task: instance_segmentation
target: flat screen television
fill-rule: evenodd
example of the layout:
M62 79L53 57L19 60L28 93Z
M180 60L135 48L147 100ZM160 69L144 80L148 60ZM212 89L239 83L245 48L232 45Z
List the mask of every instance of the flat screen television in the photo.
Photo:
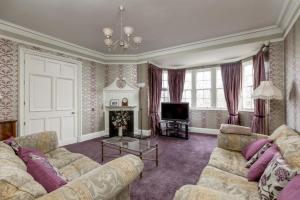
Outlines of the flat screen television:
M161 119L164 120L173 120L184 121L188 121L189 117L189 103L161 103Z

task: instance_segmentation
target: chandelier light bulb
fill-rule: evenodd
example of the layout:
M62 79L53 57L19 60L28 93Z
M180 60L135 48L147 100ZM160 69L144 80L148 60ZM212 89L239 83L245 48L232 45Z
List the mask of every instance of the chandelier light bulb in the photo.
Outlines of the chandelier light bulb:
M113 33L113 30L111 28L107 27L105 28L103 28L103 32L106 37L108 38L112 37Z
M113 43L112 39L108 38L107 38L103 40L105 41L104 42L106 46L110 47L114 44Z
M133 40L136 45L138 45L142 43L142 37L138 36L135 36L134 38L133 36Z
M129 36L133 34L134 30L133 27L127 26L126 25L123 29L125 34L129 37Z

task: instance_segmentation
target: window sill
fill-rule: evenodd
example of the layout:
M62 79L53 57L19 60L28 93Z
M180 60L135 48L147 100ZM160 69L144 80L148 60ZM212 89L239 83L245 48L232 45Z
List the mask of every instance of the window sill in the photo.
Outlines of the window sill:
M193 111L227 111L227 109L223 108L203 108L191 107L190 110ZM245 109L243 110L239 110L239 112L254 112L254 110L249 110Z

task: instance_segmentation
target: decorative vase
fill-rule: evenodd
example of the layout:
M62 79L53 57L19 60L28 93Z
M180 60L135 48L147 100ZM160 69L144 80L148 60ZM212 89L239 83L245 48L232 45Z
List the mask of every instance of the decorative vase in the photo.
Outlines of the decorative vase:
M118 135L119 137L123 137L123 130L122 126L118 128Z

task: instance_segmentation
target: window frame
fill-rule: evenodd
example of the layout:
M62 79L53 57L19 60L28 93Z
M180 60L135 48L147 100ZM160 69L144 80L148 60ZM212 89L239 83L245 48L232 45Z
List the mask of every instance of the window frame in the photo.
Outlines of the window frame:
M188 102L190 106L191 107L192 107L193 97L193 72L189 70L186 70L185 76L188 74L190 74L191 78L190 83L191 81L191 88L189 89L185 89L185 84L187 81L186 76L185 79L184 88L182 96L181 102ZM187 98L183 96L185 96L185 92L186 92L189 91L191 92L191 98ZM190 103L189 101L185 101L186 99L190 99Z
M206 67L208 68L196 69L187 69L185 74L190 73L191 75L191 89L184 89L184 91L191 91L191 100L190 109L193 110L227 110L226 101L224 97L225 103L224 101L225 107L217 107L217 90L221 88L217 88L217 70L221 70L220 65L215 65L217 66ZM197 90L205 90L203 89L197 89L197 72L202 72L205 71L210 71L211 75L211 86L210 90L211 96L210 100L211 102L211 106L209 107L197 107ZM250 59L242 62L242 88L240 97L239 108L240 111L253 112L254 110L254 105L253 108L245 108L243 107L244 101L243 93L244 89L244 67L245 63L251 63L253 69L253 64ZM169 101L162 101L162 100L164 98L162 93L161 95L161 104L163 102L170 102L169 88L167 85L167 91L168 95L167 100ZM167 78L168 77L167 70L163 70L163 73L167 74ZM162 81L167 81L169 79L165 80L162 77ZM182 95L182 103L184 98ZM222 89L224 89L223 85Z

